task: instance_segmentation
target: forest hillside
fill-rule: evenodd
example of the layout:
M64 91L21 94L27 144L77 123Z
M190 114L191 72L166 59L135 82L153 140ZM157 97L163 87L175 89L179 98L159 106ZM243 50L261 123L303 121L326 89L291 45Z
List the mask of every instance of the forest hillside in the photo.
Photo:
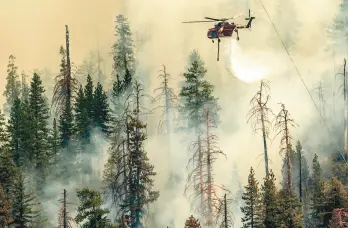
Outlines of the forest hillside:
M348 217L348 105L346 54L347 44L345 18L348 1L309 1L289 0L275 3L271 1L183 1L145 1L135 0L94 3L59 1L42 2L34 0L3 3L0 9L0 30L5 32L0 38L1 95L0 134L0 227L137 227L210 227L347 227ZM220 61L216 61L217 45L206 38L206 32L213 24L183 24L182 21L202 19L206 17L230 17L245 12L236 22L244 24L249 7L256 18L251 29L240 30L240 41L236 37L221 39Z

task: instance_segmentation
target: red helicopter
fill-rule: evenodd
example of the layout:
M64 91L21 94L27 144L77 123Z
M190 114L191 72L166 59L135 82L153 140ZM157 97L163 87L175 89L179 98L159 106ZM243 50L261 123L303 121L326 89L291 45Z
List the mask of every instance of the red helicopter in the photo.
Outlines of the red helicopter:
M242 13L237 15L231 18L227 18L217 19L208 17L204 17L210 21L187 21L182 23L191 23L212 22L217 22L214 27L209 29L207 33L207 37L212 40L212 43L214 43L214 39L218 39L218 46L217 61L219 61L219 48L220 50L219 43L221 42L220 38L232 37L234 31L236 32L237 36L237 40L239 40L239 36L238 29L242 29L249 28L250 30L251 26L252 20L256 18L251 16L251 14L252 14L249 8L249 17L248 17L244 19L249 21L246 25L238 25L233 22L229 23L228 20L234 19L244 14Z

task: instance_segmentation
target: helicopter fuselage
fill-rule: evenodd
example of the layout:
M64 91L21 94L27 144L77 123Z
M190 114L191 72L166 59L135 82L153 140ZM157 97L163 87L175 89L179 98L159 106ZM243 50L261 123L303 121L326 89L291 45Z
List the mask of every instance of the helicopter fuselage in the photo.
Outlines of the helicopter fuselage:
M209 29L207 33L207 37L210 39L214 39L227 37L231 37L236 27L236 26L234 23L222 22L221 23L217 23L214 27Z

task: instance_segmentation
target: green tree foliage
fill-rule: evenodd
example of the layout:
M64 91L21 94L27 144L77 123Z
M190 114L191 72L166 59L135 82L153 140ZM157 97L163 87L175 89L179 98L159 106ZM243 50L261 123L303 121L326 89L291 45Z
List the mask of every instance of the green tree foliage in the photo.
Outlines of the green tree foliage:
M279 205L279 214L280 219L278 225L280 227L288 227L299 228L304 227L303 222L303 215L301 209L301 205L297 197L293 192L289 192L288 189L284 188L278 193Z
M91 131L92 123L90 116L89 118L88 107L88 99L86 99L82 86L80 86L80 88L77 94L77 96L75 106L75 133L78 139L80 140L82 145L89 143Z
M324 186L324 182L322 179L322 170L319 163L318 156L315 154L312 164L312 175L310 179L311 200L312 204L311 205L312 213L311 218L312 224L317 226L318 227L322 227L322 214L324 210L323 206L325 197L324 190L325 190Z
M244 187L245 189L242 198L245 202L245 206L241 207L241 211L243 212L244 216L242 219L243 225L243 227L249 227L254 228L259 227L262 222L261 219L261 212L262 214L260 193L259 189L258 182L255 178L255 173L253 169L251 167L250 172L248 178L248 184Z
M88 75L87 78L87 82L84 89L85 105L86 110L87 112L88 118L92 120L93 118L93 114L94 108L93 110L94 98L94 88L93 81L90 75Z
M22 173L19 173L18 177L15 182L15 186L13 195L14 195L12 202L12 215L14 219L13 226L17 228L29 228L33 227L34 222L36 218L40 216L39 211L35 210L35 208L38 204L35 202L36 198L34 194L32 193L27 193L25 187L25 182L24 177Z
M26 136L24 131L23 130L24 126L23 122L24 122L23 114L22 103L18 97L14 102L12 107L11 110L10 117L8 122L8 126L7 126L10 138L9 147L13 157L13 159L17 167L24 168L25 165L27 165L29 159L29 155L27 149L29 148L25 148L23 144L24 140L23 136Z
M277 190L275 185L275 181L276 179L271 169L269 173L264 179L264 183L261 188L261 196L264 210L263 215L263 225L268 228L275 228L279 227L279 206Z
M3 94L6 98L6 102L5 111L9 111L14 102L17 98L19 98L21 90L21 83L19 79L18 68L15 63L16 58L12 55L9 56L9 61L7 67L7 73L5 90Z
M206 71L201 62L194 61L190 67L188 68L188 72L183 74L185 78L185 83L182 87L179 95L182 101L182 106L180 110L183 119L187 121L187 128L195 128L197 133L200 126L205 123L205 118L203 110L208 107L211 111L211 118L217 121L217 112L219 108L216 101L219 100L212 95L213 91L213 85L203 79L206 73Z
M1 148L0 151L0 182L6 195L10 198L11 198L14 191L16 176L17 178L18 169L13 161L11 151L7 148Z
M128 22L126 18L122 15L118 15L116 18L116 25L115 29L116 41L112 47L113 61L114 61L113 65L114 75L122 76L126 79L126 70L128 69L130 75L134 75L135 69L134 47L133 46L132 33ZM124 80L123 78L120 80Z
M324 212L324 217L323 224L326 228L328 226L331 219L333 210L337 208L347 208L348 206L348 196L347 192L345 188L342 184L337 178L338 177L333 177L329 183L328 189L325 193Z
M10 200L6 194L5 193L3 188L1 184L0 185L0 227L7 228L8 228L11 223L13 222L13 218L11 216L11 205Z
M92 104L93 110L93 120L94 126L101 130L103 134L107 136L109 135L109 131L110 113L107 95L102 86L99 82L95 89L93 98L93 106Z
M6 130L5 116L1 111L0 109L0 149L5 147L8 146L9 140L8 134Z
M55 117L53 120L53 125L51 130L50 139L50 148L49 159L49 163L55 166L56 164L57 166L57 161L59 161L59 157L60 143L59 132L56 119Z
M77 210L78 213L75 218L76 222L80 224L85 221L82 226L84 228L105 228L110 226L110 222L105 215L109 214L109 210L101 208L103 203L102 198L100 192L88 189L89 188L85 188L77 191L77 196L79 199L80 203Z
M39 75L35 73L32 79L30 87L29 98L29 103L31 120L30 127L33 141L31 143L33 150L33 160L34 162L38 180L37 187L42 190L43 185L48 174L49 138L48 139L49 129L48 124L49 114L49 110L48 105L44 96L45 90L42 84L42 81Z

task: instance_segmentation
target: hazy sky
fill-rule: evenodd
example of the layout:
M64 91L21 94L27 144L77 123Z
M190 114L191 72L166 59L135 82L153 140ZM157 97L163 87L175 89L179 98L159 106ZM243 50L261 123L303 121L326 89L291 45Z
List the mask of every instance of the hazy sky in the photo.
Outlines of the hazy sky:
M49 68L56 72L59 66L59 49L60 45L65 45L65 24L69 25L71 48L71 57L73 62L80 64L83 58L92 50L97 48L99 33L99 48L107 54L113 42L114 22L115 16L123 11L122 0L109 0L93 1L75 0L71 1L67 0L52 0L48 1L36 0L16 0L12 1L0 0L0 72L1 76L0 85L0 90L3 91L4 83L3 79L6 77L6 67L8 60L8 55L13 54L17 59L17 63L20 69L30 73L33 69L37 68L41 69L45 67Z

